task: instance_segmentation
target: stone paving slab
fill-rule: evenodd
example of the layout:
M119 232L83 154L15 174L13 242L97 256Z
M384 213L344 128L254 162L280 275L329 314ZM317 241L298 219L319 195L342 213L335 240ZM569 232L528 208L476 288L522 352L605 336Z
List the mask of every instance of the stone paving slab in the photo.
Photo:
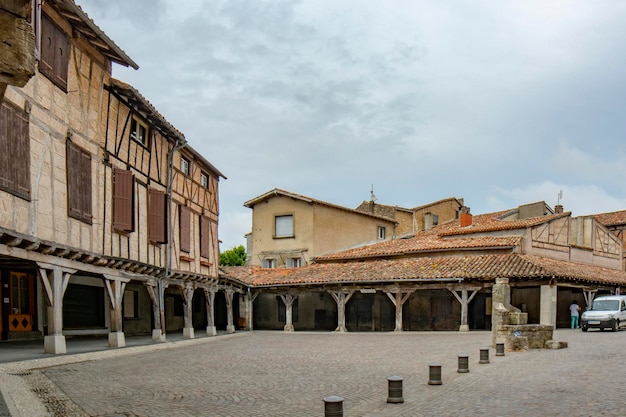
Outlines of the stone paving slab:
M4 365L0 370L6 373L30 368L46 377L87 416L101 417L119 415L138 417L205 416L324 416L323 397L336 394L344 398L344 416L625 416L626 412L622 387L626 386L626 367L623 363L626 332L582 332L575 330L557 330L554 339L569 342L566 349L507 352L505 356L495 356L495 350L490 348L490 364L479 364L479 351L490 343L491 332L328 333L251 332L235 337L219 337L174 344L166 348L136 348L79 355L82 359L55 358ZM387 376L402 375L405 403L387 404ZM430 362L442 363L442 386L428 385ZM469 354L469 373L457 373L458 354Z

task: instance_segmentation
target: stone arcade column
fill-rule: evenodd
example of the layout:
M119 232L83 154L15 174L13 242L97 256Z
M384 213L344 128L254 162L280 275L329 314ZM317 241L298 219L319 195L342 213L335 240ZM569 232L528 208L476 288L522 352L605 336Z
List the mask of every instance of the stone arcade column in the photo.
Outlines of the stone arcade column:
M557 285L542 285L540 288L540 324L546 325L550 325L556 328L557 300Z
M252 293L248 290L248 292L246 298L246 302L247 308L246 315L247 319L246 328L249 332L253 330L253 307L255 299L257 298L259 293L258 292Z
M206 301L207 321L207 325L206 332L207 336L216 336L217 334L214 317L214 305L215 295L217 291L217 285L212 285L204 290Z
M227 333L235 333L235 327L233 323L233 297L235 290L231 288L226 288L225 291L227 310L227 325L226 329Z
M154 323L154 327L152 331L152 340L156 342L162 342L166 341L166 334L162 331L165 327L161 322L161 317L159 303L159 293L158 284L153 280L145 284L147 291L151 300L153 315ZM166 283L163 285L163 292L167 287Z
M192 315L193 297L195 289L195 285L188 283L181 287L181 294L183 298L184 306L184 314L183 318L184 322L183 326L183 337L187 339L191 339L195 338L195 335L192 320Z
M460 290L461 296L458 295L457 290L449 289L461 305L461 323L459 331L469 331L468 318L468 306L474 297L480 290L480 288L464 288ZM472 291L471 296L470 294L468 298L468 291Z
M130 279L104 275L104 280L108 293L111 304L111 318L110 329L111 331L108 336L108 345L111 347L125 347L125 336L123 332L122 303L125 286Z
M345 325L345 304L347 303L354 293L354 291L330 291L329 289L328 293L333 297L337 304L338 314L338 325L334 332L347 332L347 329Z
M294 332L293 320L292 311L293 304L298 297L298 294L291 294L282 295L281 293L280 297L285 305L286 312L285 316L286 322L284 328L284 332Z
M402 317L403 305L408 299L416 290L406 291L404 292L399 290L392 292L386 292L386 294L395 306L395 332L403 332L403 321Z
M63 354L67 353L66 342L65 337L62 332L63 328L63 299L70 277L77 270L73 269L62 268L56 265L38 262L40 277L45 290L47 306L48 330L48 334L44 338L44 353Z

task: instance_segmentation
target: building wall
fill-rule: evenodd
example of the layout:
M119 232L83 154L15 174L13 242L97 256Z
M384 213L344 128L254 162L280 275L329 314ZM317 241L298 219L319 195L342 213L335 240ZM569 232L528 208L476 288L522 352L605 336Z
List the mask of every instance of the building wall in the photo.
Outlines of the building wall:
M252 243L253 253L250 261L252 265L262 266L263 253L272 252L276 253L302 250L305 262L309 262L310 258L325 253L350 247L357 244L377 241L378 226L385 227L387 239L393 235L394 222L376 218L319 204L312 204L299 200L280 195L255 205L253 209L252 234ZM286 238L275 238L275 219L276 215L293 215L294 236ZM278 262L277 266L284 266L284 256L275 255Z
M442 224L458 218L460 209L461 209L462 205L457 199L447 199L424 206L416 208L414 210L415 231L425 230L435 225L432 219L429 222L427 214L436 215L438 216L437 224Z

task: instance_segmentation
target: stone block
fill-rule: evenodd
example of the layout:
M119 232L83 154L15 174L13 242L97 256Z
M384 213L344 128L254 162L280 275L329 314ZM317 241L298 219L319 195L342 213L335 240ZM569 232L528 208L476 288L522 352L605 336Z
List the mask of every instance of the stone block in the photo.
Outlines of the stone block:
M527 337L523 336L509 336L505 338L505 350L510 351L525 351L529 349L529 341Z
M125 334L122 332L110 332L108 336L108 343L109 347L124 347L126 346L125 341Z
M545 342L545 348L548 349L560 349L567 348L568 346L568 342L552 340L549 340Z
M528 322L528 315L527 313L519 312L510 312L509 315L509 324L514 325L526 325Z

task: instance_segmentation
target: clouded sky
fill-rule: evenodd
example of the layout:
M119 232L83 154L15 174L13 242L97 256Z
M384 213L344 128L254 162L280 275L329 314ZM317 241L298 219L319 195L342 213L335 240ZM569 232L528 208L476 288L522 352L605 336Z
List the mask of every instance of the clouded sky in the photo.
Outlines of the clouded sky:
M410 208L448 197L463 198L475 215L542 200L554 207L559 191L563 190L562 205L575 216L626 209L626 2L553 1L537 0L512 1L334 0L76 0L102 30L141 67L137 71L114 64L113 76L134 86L178 129L184 133L189 143L229 178L220 182L220 224L221 251L245 243L244 234L251 230L251 211L242 203L276 187L352 208L369 199L372 184L379 203Z

